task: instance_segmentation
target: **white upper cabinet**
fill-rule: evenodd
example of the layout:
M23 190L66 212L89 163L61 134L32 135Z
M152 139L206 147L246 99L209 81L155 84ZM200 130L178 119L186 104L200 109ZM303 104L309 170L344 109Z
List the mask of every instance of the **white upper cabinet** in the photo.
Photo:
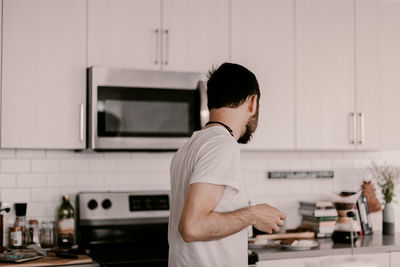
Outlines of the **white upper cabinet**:
M161 56L161 0L88 0L88 66L101 66L127 68L154 69L161 69L161 64L160 60Z
M355 75L356 79L356 97L357 128L356 143L358 149L380 149L384 124L382 118L383 114L382 105L383 96L381 88L381 72L382 68L381 63L381 26L381 17L380 6L381 0L356 0L355 26L356 38L356 71Z
M248 68L255 73L259 83L261 92L259 124L252 141L242 149L294 149L295 117L295 73L294 54L295 50L294 33L294 2L290 0L232 0L232 56L233 62L241 64Z
M167 70L182 71L192 71L204 73L211 69L212 65L217 66L229 59L230 38L229 13L229 0L164 0L163 7L162 57L163 69Z
M381 8L382 15L381 34L382 38L380 51L381 55L382 76L381 80L382 108L383 114L381 118L383 131L380 138L382 143L381 148L386 149L400 149L400 64L400 1L387 0L383 0ZM374 100L370 100L370 105L375 105Z
M352 115L355 110L355 81L354 14L354 2L347 0L296 0L296 85L296 126L297 148L304 149L341 150L354 149L355 136L353 119Z
M229 59L229 0L205 0L201 1L191 0L88 0L88 66L100 66L166 70L207 72L213 64L218 65Z
M86 2L81 0L3 0L2 90L1 117L1 148L46 148L79 149L85 147L84 118L86 99Z
M360 150L383 149L400 149L400 118L399 114L400 86L400 1L384 0L356 0L356 96L356 108L358 116L357 127L358 132L357 137L357 148Z

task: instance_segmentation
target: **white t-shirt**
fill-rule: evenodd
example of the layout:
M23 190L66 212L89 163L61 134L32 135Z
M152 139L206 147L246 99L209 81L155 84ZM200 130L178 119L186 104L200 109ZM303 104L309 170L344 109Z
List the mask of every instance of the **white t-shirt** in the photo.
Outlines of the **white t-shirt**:
M221 212L230 212L248 206L247 194L241 177L240 162L240 148L237 142L224 127L216 126L195 132L187 143L177 152L172 160L170 172L171 178L171 205L168 234L169 247L169 267L241 267L248 266L248 256L247 247L248 233L246 228L230 236L214 241L207 241L185 242L179 232L178 227L186 196L189 185L194 183L203 182L227 186L221 199L214 211Z

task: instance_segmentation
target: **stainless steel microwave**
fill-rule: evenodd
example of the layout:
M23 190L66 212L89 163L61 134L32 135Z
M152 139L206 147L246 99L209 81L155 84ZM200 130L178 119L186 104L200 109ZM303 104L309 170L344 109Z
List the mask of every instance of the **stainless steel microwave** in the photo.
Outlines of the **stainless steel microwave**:
M96 150L176 150L187 141L194 131L201 129L208 119L206 88L205 83L202 79L203 75L199 73L137 70L96 67L90 67L88 73L88 148Z

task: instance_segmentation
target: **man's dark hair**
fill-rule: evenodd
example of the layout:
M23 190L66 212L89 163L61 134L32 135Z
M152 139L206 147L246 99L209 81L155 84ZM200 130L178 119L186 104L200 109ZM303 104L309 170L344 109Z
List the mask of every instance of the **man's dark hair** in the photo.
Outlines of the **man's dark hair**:
M259 85L255 76L251 71L241 65L230 63L223 63L220 67L215 70L211 70L209 73L209 79L207 83L208 109L226 107L235 108L244 103L249 96L253 95L257 95L257 100L259 103L260 95Z

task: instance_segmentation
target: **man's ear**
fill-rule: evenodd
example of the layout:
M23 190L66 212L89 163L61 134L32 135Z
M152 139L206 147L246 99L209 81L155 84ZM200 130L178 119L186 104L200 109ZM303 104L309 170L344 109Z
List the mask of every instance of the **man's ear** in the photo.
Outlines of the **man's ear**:
M249 111L252 115L253 114L256 112L257 106L257 95L251 95L248 100L249 102Z

